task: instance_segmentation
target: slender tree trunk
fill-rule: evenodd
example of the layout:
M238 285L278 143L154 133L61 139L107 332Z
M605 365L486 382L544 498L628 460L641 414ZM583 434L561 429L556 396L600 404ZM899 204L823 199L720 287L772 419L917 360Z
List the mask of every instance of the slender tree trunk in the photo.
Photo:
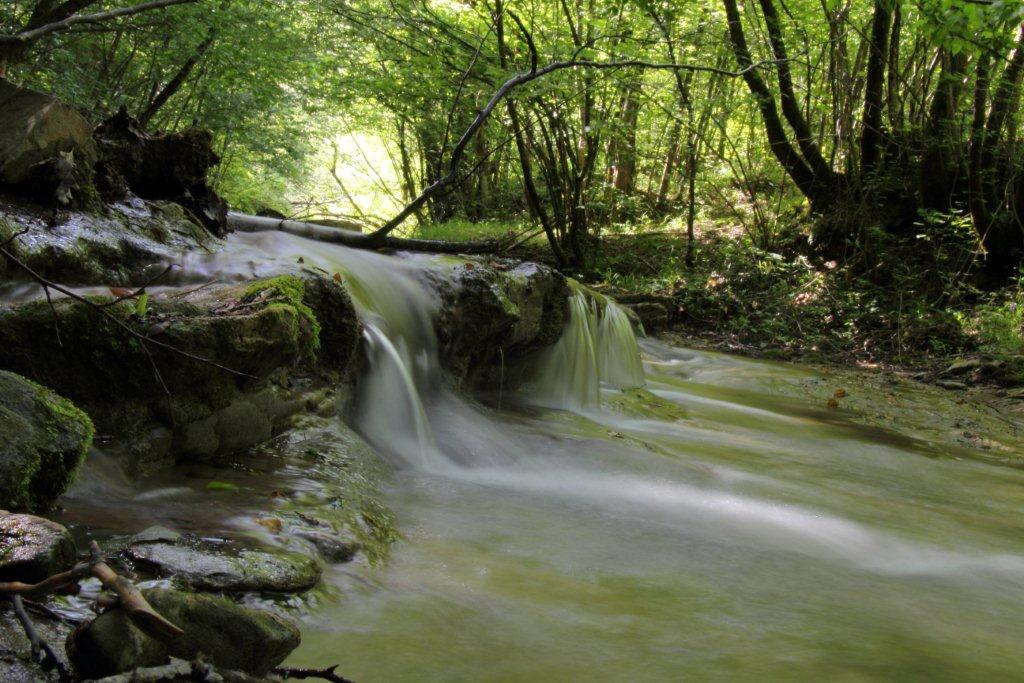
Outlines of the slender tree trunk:
M522 175L527 203L531 213L539 220L546 236L553 255L559 268L568 265L566 257L547 212L541 201L534 181L530 153L526 143L523 129L515 101L511 97L506 100L506 108L512 127ZM504 37L504 20L503 0L495 0L495 22L500 64L503 70L508 68L508 60Z
M739 66L743 71L743 78L757 103L768 138L770 149L799 190L810 200L812 207L819 206L826 201L826 195L808 163L802 158L789 140L779 115L777 106L774 96L757 70L752 68L753 62L746 40L736 0L723 0L728 21L730 42Z
M760 0L774 56L778 62L776 66L783 114L794 133L798 147L819 182L831 182L832 170L823 157L800 107L794 88L788 55L785 47L780 20L772 0Z
M662 210L666 207L671 181L679 157L682 122L680 118L674 117L669 134L668 150L662 171L657 195L656 206Z
M865 90L861 137L861 169L862 179L874 172L879 159L882 136L882 105L888 46L889 33L892 22L890 0L875 0L869 46L869 54Z
M186 61L158 93L151 99L149 104L138 118L140 126L145 130L153 118L161 109L180 89L196 66L215 41L213 29L211 29L204 40L200 43Z

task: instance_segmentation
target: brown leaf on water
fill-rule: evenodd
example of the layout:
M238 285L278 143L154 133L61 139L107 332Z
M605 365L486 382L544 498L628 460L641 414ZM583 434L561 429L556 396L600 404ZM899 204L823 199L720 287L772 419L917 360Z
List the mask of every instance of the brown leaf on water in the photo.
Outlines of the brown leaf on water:
M829 409L837 409L839 404L837 400L833 398L832 398L827 401L827 404L826 404Z
M834 398L842 398L846 396L847 394L846 390L843 388L839 388L835 390L834 394Z
M275 517L270 517L266 518L260 518L255 520L257 524L259 524L273 533L281 533L283 526L281 520Z

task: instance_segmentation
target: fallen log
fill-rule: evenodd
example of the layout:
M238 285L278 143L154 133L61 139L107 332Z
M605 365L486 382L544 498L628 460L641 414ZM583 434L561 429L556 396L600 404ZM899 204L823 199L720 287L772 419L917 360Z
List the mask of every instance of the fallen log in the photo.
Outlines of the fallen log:
M228 229L243 232L256 232L279 231L320 241L338 244L352 248L378 250L383 249L452 254L475 254L494 253L504 249L503 241L495 240L466 242L434 240L410 239L362 233L300 221L250 215L229 211L227 218Z

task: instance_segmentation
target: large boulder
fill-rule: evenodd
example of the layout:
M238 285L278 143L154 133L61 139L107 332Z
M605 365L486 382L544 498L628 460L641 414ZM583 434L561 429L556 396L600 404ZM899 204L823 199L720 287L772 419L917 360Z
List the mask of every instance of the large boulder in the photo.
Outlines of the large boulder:
M76 165L90 169L97 157L97 151L92 139L93 128L89 122L72 108L49 95L19 87L0 79L0 132L0 182L12 185L21 184L31 179L37 166L64 155L71 155Z
M179 260L184 251L218 249L219 243L177 203L162 201L145 202L137 197L109 204L102 213L71 210L54 213L52 208L7 196L0 196L0 240L13 255L40 275L67 285L104 285L122 286L147 280L159 273L165 263ZM0 259L0 277L13 280L26 280L26 274L12 263Z
M506 363L552 343L560 337L567 316L569 291L565 278L555 270L539 264L496 260L470 259L433 279L432 284L438 289L442 303L435 323L443 363L458 376L473 380L486 376L492 365Z
M0 371L0 507L11 510L46 510L65 491L90 448L94 431L90 418L69 401L46 388L10 372ZM27 338L23 343L31 346L35 341Z
M158 666L168 662L172 656L189 661L202 654L216 666L261 676L280 663L300 642L300 632L292 623L272 613L245 608L227 599L205 595L195 595L173 590L149 589L142 593L156 611L183 629L184 635L165 643L150 637L134 626L121 608L111 609L79 628L67 640L68 657L81 678L99 678L124 672L137 668Z
M36 583L49 576L70 569L77 559L76 545L68 530L60 524L28 514L14 514L0 509L0 581L21 581L27 583Z

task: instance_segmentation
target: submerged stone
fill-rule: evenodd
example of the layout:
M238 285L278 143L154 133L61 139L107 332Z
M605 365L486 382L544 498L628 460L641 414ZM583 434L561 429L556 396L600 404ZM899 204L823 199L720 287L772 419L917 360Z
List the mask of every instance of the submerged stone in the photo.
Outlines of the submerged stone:
M67 647L69 658L79 676L86 678L98 678L129 671L136 668L159 666L168 663L171 657L191 660L202 654L216 666L261 676L280 663L301 642L298 627L278 615L242 607L227 599L205 595L196 595L173 590L151 589L142 592L154 609L184 631L183 635L165 643L152 638L135 627L121 608L111 609L81 627L68 638Z
M46 519L26 514L15 514L0 510L0 581L21 581L27 583L36 583L52 575L69 569L74 565L77 555L76 545L69 531L61 525Z
M26 510L36 511L48 509L66 489L90 448L94 430L90 418L70 402L52 391L12 373L0 370L0 507L17 511Z
M241 550L235 556L207 549L155 542L131 545L126 551L128 557L163 576L175 578L198 590L233 592L260 591L287 592L304 590L316 585L322 571L316 561L298 553L274 551Z
M288 530L290 536L309 542L326 561L333 562L347 562L352 560L361 547L359 541L350 534L341 534L327 530L300 527Z

